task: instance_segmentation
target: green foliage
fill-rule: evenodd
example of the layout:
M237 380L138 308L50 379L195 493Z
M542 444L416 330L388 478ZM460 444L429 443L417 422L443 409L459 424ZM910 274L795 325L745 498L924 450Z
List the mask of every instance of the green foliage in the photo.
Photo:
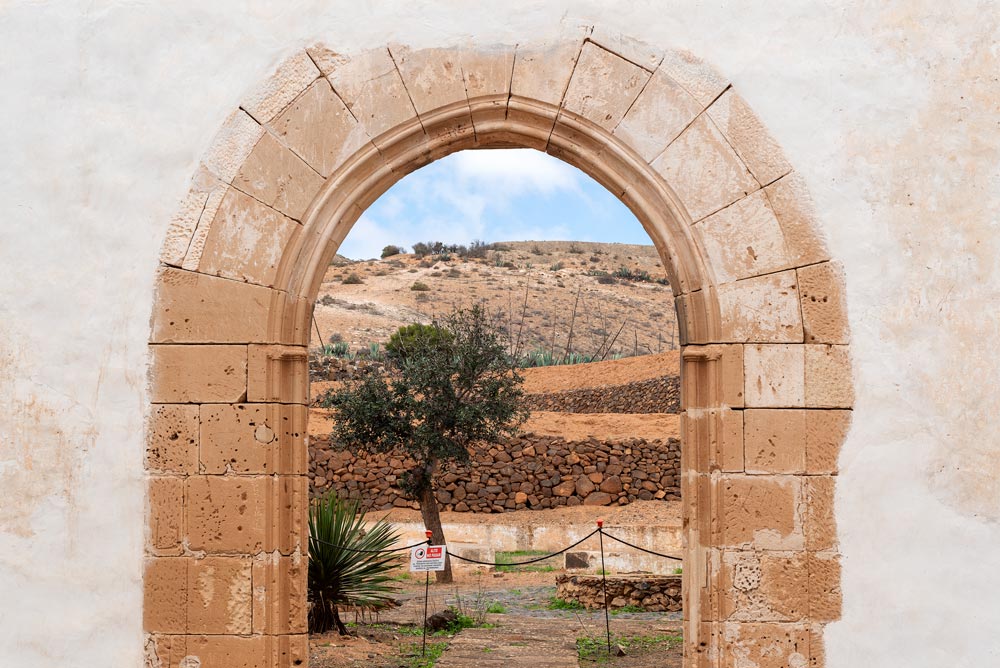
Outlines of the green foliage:
M362 278L356 273L352 271L349 275L343 278L342 283L346 285L350 285L363 284Z
M439 248L441 244L440 242L420 242L413 244L413 252L418 258L422 258L434 252L435 243Z
M612 634L611 641L612 646L619 646L629 656L636 656L656 650L661 651L680 646L683 642L682 635L661 634L649 636L645 635L637 635L631 636ZM613 657L608 656L607 637L594 635L577 638L576 644L579 660L602 665L607 665L613 663Z
M447 646L448 642L442 642L432 643L428 642L426 646L426 655L421 655L421 643L416 643L410 646L403 656L407 657L406 663L400 664L406 668L432 668L443 653Z
M683 573L683 569L682 567L678 567L673 570L673 574L679 575Z
M524 368L580 364L587 363L595 361L595 357L574 352L564 355L556 355L549 351L536 349L523 355L520 361L520 366Z
M481 259L486 257L488 250L501 250L497 245L479 240L474 240L469 246L458 244L446 244L439 241L419 242L413 245L414 254L420 258L433 255L443 262L451 259L451 253L463 258Z
M507 353L508 345L481 305L456 311L442 321L427 325L415 324L399 329L386 345L385 374L371 373L324 394L321 403L332 408L335 425L331 441L341 448L373 454L391 453L413 458L417 465L401 477L401 486L408 495L419 500L428 528L437 533L434 540L443 540L433 488L433 478L439 462L468 462L471 443L493 444L515 434L528 415L523 406L523 379Z
M613 615L636 613L642 613L647 611L644 607L636 605L627 605L620 608L614 609L609 612Z
M429 291L431 288L427 284L420 281L416 281L411 285L410 290L414 291L423 292Z
M427 325L415 324L400 328L385 346L387 375L369 374L359 380L327 393L324 403L333 408L336 423L334 439L340 446L372 453L395 453L413 456L423 474L417 482L419 488L430 481L425 479L437 461L468 461L467 446L473 442L494 443L515 433L528 414L522 407L522 378L509 361L504 342L481 306L470 309L456 311L444 322Z
M334 492L311 503L309 511L309 532L308 595L313 604L309 614L309 632L322 633L335 626L344 635L347 631L339 616L338 606L349 605L364 609L377 609L390 600L395 590L390 572L399 566L399 556L383 552L398 541L399 536L392 525L383 519L365 530L365 513L361 511L359 500L341 500Z
M599 284L617 284L617 279L603 270L591 269L586 272L588 276L595 277Z
M458 611L456 608L452 607L457 616L456 619L448 623L446 627L433 633L434 636L440 636L447 635L452 636L467 628L493 628L497 625L491 624ZM482 611L485 615L486 610Z
M402 359L411 354L421 354L427 350L433 350L450 345L454 337L449 332L438 325L434 324L413 323L402 327L392 334L385 347L387 355L393 358Z
M495 606L503 607L502 605L488 597L487 593L480 587L472 596L464 596L456 592L455 604L450 608L457 614L457 620L448 627L460 629L465 628L490 628L495 625L486 622L486 614Z
M552 597L546 607L548 610L553 610L581 611L585 610L585 606L577 600L569 601L556 597Z
M423 626L401 623L368 623L348 622L344 625L350 629L356 629L361 628L370 631L374 630L387 631L400 636L423 636Z
M382 250L380 257L383 259L404 253L405 249L402 247L395 245L386 245Z
M647 271L637 269L633 270L622 265L619 269L614 272L613 276L618 279L635 282L652 282L652 277Z
M323 350L323 355L350 359L352 356L349 349L349 344L343 341L339 341L334 343L324 345Z
M540 561L533 564L521 565L512 565L513 562L525 561L547 554L547 552L534 550L522 550L520 551L498 551L495 555L495 570L498 572L551 572L557 569L554 563L556 556L549 560Z
M493 602L487 607L486 612L493 614L502 614L506 613L507 609L502 603L498 602Z

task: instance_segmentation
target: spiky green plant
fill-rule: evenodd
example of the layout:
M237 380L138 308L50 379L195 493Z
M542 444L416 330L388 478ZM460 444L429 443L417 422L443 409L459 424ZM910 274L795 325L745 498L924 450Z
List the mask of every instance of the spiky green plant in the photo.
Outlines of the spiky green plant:
M308 592L311 605L309 615L309 631L315 633L323 633L334 627L344 636L348 631L340 618L338 606L350 606L363 609L378 609L387 603L396 589L390 572L400 564L398 553L386 553L399 539L399 534L391 524L383 518L365 530L365 515L358 500L341 499L333 492L312 502L309 512L309 545Z

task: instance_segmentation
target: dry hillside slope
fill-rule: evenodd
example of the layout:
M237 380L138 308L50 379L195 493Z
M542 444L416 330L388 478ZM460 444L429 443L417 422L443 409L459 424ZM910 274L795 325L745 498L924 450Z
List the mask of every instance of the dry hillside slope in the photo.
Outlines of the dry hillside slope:
M344 341L352 351L385 341L400 326L414 322L426 322L457 307L483 302L508 330L522 352L545 351L559 358L573 353L604 358L663 352L676 348L677 342L673 296L654 246L575 242L525 242L498 243L502 250L489 250L484 258L461 258L453 254L433 255L420 258L412 254L392 256L384 259L355 262L338 258L328 270L317 301L312 346L333 340Z

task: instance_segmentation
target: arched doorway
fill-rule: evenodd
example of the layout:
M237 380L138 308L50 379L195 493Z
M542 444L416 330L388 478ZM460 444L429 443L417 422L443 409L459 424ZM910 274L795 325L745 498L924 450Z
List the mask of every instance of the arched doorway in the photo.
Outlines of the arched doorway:
M683 472L687 550L684 570L686 666L726 666L737 656L757 665L822 665L822 625L840 616L839 567L832 505L837 456L853 403L842 279L819 237L803 187L768 133L721 75L686 53L658 50L625 38L590 31L578 39L533 46L413 50L393 46L346 58L320 45L292 56L232 114L205 158L164 245L152 325L151 418L147 459L150 507L144 606L148 658L153 665L177 666L187 657L264 666L303 665L307 659L305 628L305 451L306 355L311 309L326 265L362 211L401 176L433 160L461 149L519 146L543 150L580 168L617 195L639 218L662 256L675 293L682 346Z

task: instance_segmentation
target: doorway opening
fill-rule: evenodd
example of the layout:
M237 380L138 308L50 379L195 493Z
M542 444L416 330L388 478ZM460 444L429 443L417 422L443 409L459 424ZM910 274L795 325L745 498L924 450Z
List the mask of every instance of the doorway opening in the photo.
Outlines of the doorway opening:
M400 545L419 543L425 535L419 504L403 483L408 471L421 464L402 447L390 453L367 454L336 443L336 393L368 373L385 373L386 341L402 326L440 321L458 309L482 307L524 381L522 405L531 415L514 436L469 444L470 460L441 462L433 481L456 582L431 589L431 613L460 610L470 625L528 628L562 618L562 630L588 648L604 618L602 584L612 583L608 599L616 641L680 666L682 628L681 582L683 545L680 490L680 354L672 292L659 256L639 222L620 201L580 171L530 148L455 153L403 178L368 209L340 247L319 289L310 344L310 497L329 495L358 500L371 518L388 519L400 533ZM376 615L359 615L354 630L384 653L412 651L409 633L422 625L423 579L411 577L406 561L393 572L401 608L388 604ZM312 635L313 655L323 665L348 665L352 657L324 634ZM594 529L600 518L608 535L645 548L647 553L609 538L604 555ZM506 632L501 627L481 645L497 644ZM651 637L646 626L661 629Z

